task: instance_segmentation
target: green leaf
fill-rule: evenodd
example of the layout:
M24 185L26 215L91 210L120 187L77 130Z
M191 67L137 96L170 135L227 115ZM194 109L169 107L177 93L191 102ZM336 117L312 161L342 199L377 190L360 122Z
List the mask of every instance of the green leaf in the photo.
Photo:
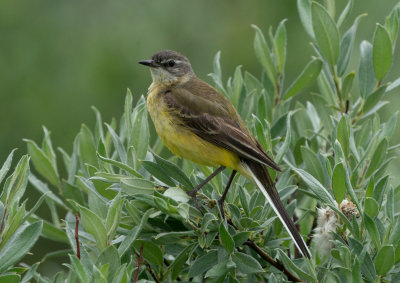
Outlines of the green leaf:
M115 148L122 163L126 163L127 159L127 154L124 146L122 142L120 137L116 134L112 127L108 124L106 124L106 126L110 134Z
M249 238L251 234L251 232L247 231L244 231L236 233L233 237L234 243L235 241L235 246L238 247L242 246Z
M386 19L385 22L385 26L390 36L392 42L393 50L395 47L395 43L397 38L397 34L399 26L400 9L400 5L398 4L397 4Z
M98 166L98 162L96 154L96 148L93 135L89 129L86 125L82 124L81 130L79 134L79 154L82 164L89 164L97 168Z
M105 249L100 255L97 259L96 264L97 267L100 267L106 264L108 264L108 277L107 275L108 282L112 282L112 280L114 277L121 264L121 260L117 250L115 246L111 245Z
M377 80L380 81L385 75L389 69L391 65L392 61L392 43L389 35L386 29L382 25L378 24L377 25L374 36L373 43L373 63L375 75Z
M336 24L328 13L323 6L313 1L311 4L312 24L316 41L320 51L323 56L331 66L335 65L338 58L339 52L339 33Z
M282 250L278 249L280 259L282 260L285 266L289 266L299 277L307 282L317 282L317 280L308 273L304 271L295 264Z
M17 282L24 283L30 282L30 281L35 274L37 269L39 266L40 262L38 262L30 266L30 267L24 275L24 276L21 281L19 281Z
M349 100L350 98L350 94L352 89L355 76L355 72L353 71L347 75L343 80L342 89L342 94L343 100Z
M205 277L206 278L212 278L225 277L226 273L230 270L227 267L228 259L224 259L217 264L212 267L211 269L206 272Z
M362 278L360 270L360 264L358 259L356 258L355 258L352 271L352 282L358 283L359 282L363 282L361 278Z
M138 102L133 112L132 121L133 128L131 132L130 142L129 146L133 146L137 155L137 159L140 161L145 159L149 143L149 130L146 106L146 99L142 96Z
M379 249L381 244L380 235L378 231L378 229L375 223L372 218L371 218L366 214L364 214L364 222L368 232L376 248Z
M9 155L8 156L1 169L0 170L0 184L1 184L4 178L8 172L10 168L12 161L13 155L16 150L17 149L13 149Z
M50 136L50 132L48 131L46 127L43 126L44 136L44 138L42 144L42 148L44 153L50 161L52 165L55 169L57 172L56 156L54 151L53 148Z
M375 107L380 101L385 94L386 92L387 85L383 85L378 88L372 93L368 96L366 100L363 108L363 112L366 113Z
M387 88L387 92L391 91L395 89L400 86L400 78L397 78L396 80L389 84L389 86Z
M378 252L374 260L375 268L378 275L384 275L388 273L394 264L395 262L395 251L393 246L382 246L382 247Z
M203 233L207 231L207 228L210 223L215 220L217 220L216 216L214 214L207 212L203 217L201 221L201 232Z
M288 88L284 96L286 100L287 99L296 94L302 91L306 88L312 85L312 83L316 80L320 73L322 66L322 62L320 59L316 58L314 59L308 63L301 73Z
M344 23L347 17L350 13L354 4L354 0L349 0L347 4L340 15L337 21L337 23L338 29Z
M254 41L254 48L256 56L266 72L266 73L274 88L276 88L277 82L277 74L275 66L273 60L271 56L271 53L263 34L260 28L259 29L256 25L252 25L252 28L254 28L256 32L255 38Z
M361 95L364 98L372 91L376 83L374 71L373 60L373 52L372 44L365 40L361 42L360 49L361 49L360 62L358 73L359 77L359 87Z
M241 252L234 252L232 256L232 260L236 265L239 272L246 274L251 274L256 273L264 271L263 270L260 264L256 259L251 256Z
M94 132L94 136L95 144L98 144L100 141L103 142L105 141L104 137L103 124L101 116L101 114L97 108L93 106L91 106L91 107L95 114L96 120Z
M143 257L148 261L159 266L163 266L163 255L161 250L159 246L151 242L139 240L134 243L135 250L140 251L140 247L143 243Z
M46 184L41 181L32 173L30 173L28 179L29 181L33 186L35 188L42 194L47 194L47 196L57 204L62 207L66 207L66 206L60 198L59 198L54 194L51 191Z
M239 252L235 252L232 256L232 259L236 266L239 271L240 272L246 274L251 274L259 272L262 272L263 270L259 262L253 257L244 253Z
M231 101L235 108L238 108L239 106L240 95L242 91L243 85L243 78L241 70L241 66L237 66L235 70L232 83L233 83L233 91L231 97Z
M387 194L386 209L386 214L388 218L389 218L392 223L394 219L394 192L393 188L390 188Z
M92 282L101 283L107 283L107 279L106 278L108 275L108 269L109 265L107 264L105 265L104 265L99 268L95 265L93 267L91 271L92 275L91 273Z
M350 143L349 145L350 137L350 131L347 119L345 115L343 116L342 116L338 124L337 129L337 139L339 142L343 151L345 157L346 159L349 155L350 149Z
M336 207L335 206L334 200L330 193L326 190L327 189L320 184L312 175L301 169L299 169L289 164L292 170L296 172L303 180L309 187L313 192L319 199L332 207Z
M313 152L310 148L303 146L301 146L301 151L304 163L305 163L308 172L314 176L320 183L324 183L324 181L325 177L323 168L321 163L316 153Z
M147 161L143 161L142 164L143 168L150 173L152 177L160 181L168 186L172 187L176 186L174 182L169 176L157 163L149 161L145 160Z
M340 204L344 198L346 193L346 181L345 183L346 177L346 173L345 168L342 162L340 162L335 166L332 177L332 186L335 199L338 204Z
M121 179L121 190L126 193L130 195L142 194L151 195L153 194L155 184L150 181L144 179L134 178L124 178L126 179Z
M107 236L109 240L112 240L115 232L119 224L121 215L122 213L122 209L124 201L124 199L118 194L111 202L107 213L106 224Z
M20 282L21 276L17 274L2 274L4 275L0 275L0 283L16 283Z
M274 44L274 51L275 59L277 63L277 66L278 72L282 74L285 65L286 57L287 35L286 29L285 25L286 19L283 19L279 24L277 28L273 42Z
M140 224L136 226L130 231L129 231L127 235L121 243L119 247L118 248L118 252L121 257L128 251L134 241L135 241L142 230L144 225L146 224L149 217L152 212L153 214L154 210L152 209L148 209L144 214L141 219Z
M210 269L215 265L217 264L218 257L218 253L216 250L212 250L207 253L197 258L191 265L189 270L189 274L192 278L193 277L200 275L204 273Z
M176 201L176 202L180 202L187 203L190 199L186 192L179 188L177 188L171 187L166 190L163 195L172 199Z
M222 245L228 253L228 254L232 254L233 250L234 252L235 245L233 240L231 236L227 230L224 224L224 220L223 222L221 222L219 229L219 235L220 241Z
M365 200L364 208L366 213L372 218L373 218L378 214L379 210L379 206L377 201L373 198L367 197Z
M213 62L213 69L214 73L207 74L212 77L216 85L216 87L219 91L225 95L227 93L224 87L222 80L222 74L220 62L221 51L218 51L215 56Z
M374 152L370 162L369 166L365 175L365 178L367 178L373 174L380 166L386 158L388 145L388 141L385 137L380 143Z
M91 234L95 238L97 246L100 251L103 251L107 246L107 232L102 220L99 216L98 216L93 212L87 208L79 205L82 222L82 224L86 231Z
M9 206L11 206L15 203L18 203L25 191L28 182L28 178L30 173L29 160L30 159L28 155L23 155L19 161L13 173L7 180L4 185L5 190L1 196L1 201L5 204L7 200Z
M360 254L361 270L363 274L368 280L372 282L374 281L376 277L376 273L374 265L369 254L365 249L361 255Z
M172 264L168 267L165 276L164 274L164 278L171 270L171 280L175 280L178 277L182 270L183 265L184 265L188 258L190 250L193 248L193 245L188 245L183 249L175 259Z
M42 149L40 149L34 141L25 139L24 141L27 143L27 148L28 152L32 159L32 161L37 171L44 177L52 184L55 186L59 186L59 177L55 167L54 167L52 162L50 160L45 154Z
M123 163L112 159L106 158L97 153L97 157L102 161L108 164L114 165L115 166L126 171L128 173L136 177L142 177L138 172L126 164Z
M39 208L42 203L42 202L49 196L47 195L52 193L50 192L43 194L36 202L32 209L24 215L24 216L21 222L23 223L24 222L34 213L35 213L38 208Z
M366 14L362 14L355 19L354 23L343 36L340 45L340 50L337 65L338 74L341 78L345 72L349 63L353 46L355 40L356 32L359 21L362 17L366 16ZM351 2L353 1L349 1L349 5Z
M71 267L71 271L75 273L78 277L81 283L89 283L90 281L89 273L79 259L74 255L71 255L70 253L69 258L70 256Z
M311 0L297 0L297 5L300 18L302 24L305 30L311 38L315 38L314 33L312 22L311 9Z
M193 188L193 186L190 180L182 170L176 165L169 161L168 161L153 153L154 159L155 157L155 161L159 166L159 167L163 169L163 171L167 173L169 177L173 179L183 185L188 190L194 189Z
M275 161L278 165L282 159L287 152L288 151L291 140L292 135L291 126L291 118L294 113L296 113L297 110L293 111L290 111L287 116L286 121L286 133L285 140L281 147L279 149L277 154L275 158Z
M133 97L131 92L129 88L128 87L125 99L124 108L125 124L127 132L127 136L129 137L131 136L132 126L132 109Z
M68 238L65 232L65 231L62 230L54 226L53 224L46 221L43 221L43 226L42 230L41 237L54 241L68 244ZM29 221L31 222L40 220L38 219L40 218L30 216Z
M24 224L20 226L14 234L13 234L0 251L0 272L3 272L16 263L30 250L37 240L42 230L43 225L43 221L39 221L32 224Z

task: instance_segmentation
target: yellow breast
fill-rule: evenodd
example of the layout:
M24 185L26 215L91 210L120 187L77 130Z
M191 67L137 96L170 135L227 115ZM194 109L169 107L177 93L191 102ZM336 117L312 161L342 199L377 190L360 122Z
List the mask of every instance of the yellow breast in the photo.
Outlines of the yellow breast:
M202 139L183 126L181 122L174 114L173 116L162 98L163 91L159 87L152 85L149 89L147 100L147 107L154 124L157 132L163 142L171 152L179 156L199 164L216 167L221 165L237 170L240 165L240 161L237 154L212 144Z

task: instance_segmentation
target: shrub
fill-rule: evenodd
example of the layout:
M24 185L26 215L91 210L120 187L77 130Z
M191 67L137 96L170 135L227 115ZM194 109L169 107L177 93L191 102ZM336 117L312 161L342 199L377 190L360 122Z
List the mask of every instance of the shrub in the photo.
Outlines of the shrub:
M399 22L400 4L394 8L383 25L377 24L372 42L364 41L360 44L361 57L357 66L349 66L358 23L364 15L358 16L348 30L343 31L342 24L348 17L352 4L351 0L335 22L331 16L333 11L309 0L298 0L298 9L303 25L311 39L315 55L292 83L285 83L286 39L285 20L274 31L270 28L267 41L261 29L255 26L254 50L263 70L260 79L238 67L225 84L221 79L220 52L214 58L214 71L211 75L217 88L230 99L268 153L284 170L276 176L276 185L282 200L309 244L314 258L310 260L300 257L287 233L260 192L242 176L237 178L227 197L226 208L227 221L222 220L216 203L229 177L229 172L220 174L202 189L200 196L204 215L197 210L186 193L211 173L213 169L162 154L163 147L158 137L150 137L151 130L146 109L145 97L141 97L133 108L133 95L128 90L123 114L118 124L115 119L104 126L100 112L93 108L97 123L92 131L84 124L73 142L73 151L70 155L60 148L57 155L52 145L49 131L44 127L44 138L41 147L31 140L26 140L29 154L22 157L12 174L5 180L0 200L0 279L9 282L36 280L42 282L99 282L174 281L241 282L299 280L310 282L400 281L400 186L393 185L386 169L399 147L390 143L397 122L398 112L383 122L378 112L385 104L385 95L400 85L400 78L390 84L384 79L392 63ZM44 257L43 261L55 256L68 255L67 269L48 279L36 271L40 264L15 266L31 248L39 236L70 245L70 250L55 251ZM28 182L41 193L41 197L30 211L25 210L25 201L21 201ZM45 202L51 213L51 223L34 213ZM13 151L0 170L0 184L10 169ZM297 101L295 95L304 91L309 92L306 102ZM57 160L61 155L66 174L58 169ZM30 158L36 170L33 174L29 168ZM316 86L311 93L309 88L315 81Z

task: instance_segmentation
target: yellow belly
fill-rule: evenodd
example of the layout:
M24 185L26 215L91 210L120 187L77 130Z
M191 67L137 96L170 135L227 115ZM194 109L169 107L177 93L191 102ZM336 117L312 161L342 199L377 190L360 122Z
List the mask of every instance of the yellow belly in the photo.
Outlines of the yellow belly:
M240 161L237 154L203 140L189 130L180 125L179 121L167 111L167 107L159 95L157 95L158 91L154 90L149 92L147 100L147 107L154 124L157 132L163 142L170 151L179 156L202 165L217 167L222 165L233 169L238 170L240 166Z

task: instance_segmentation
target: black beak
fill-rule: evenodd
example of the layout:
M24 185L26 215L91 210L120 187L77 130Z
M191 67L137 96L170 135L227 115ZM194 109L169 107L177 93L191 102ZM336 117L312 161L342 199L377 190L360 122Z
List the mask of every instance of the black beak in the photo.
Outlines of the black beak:
M155 68L159 66L152 60L140 60L142 61L138 61L138 63L146 66Z

